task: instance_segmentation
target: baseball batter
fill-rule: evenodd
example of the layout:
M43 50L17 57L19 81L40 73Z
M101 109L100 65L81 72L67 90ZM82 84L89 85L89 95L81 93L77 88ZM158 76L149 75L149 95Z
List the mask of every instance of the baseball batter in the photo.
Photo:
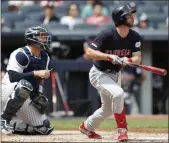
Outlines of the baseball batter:
M127 5L115 8L112 13L112 18L114 22L115 26L113 28L105 30L98 34L94 40L91 44L86 50L86 58L93 60L93 66L89 72L89 76L91 84L97 89L100 94L102 104L100 108L97 110L90 116L80 125L79 130L90 138L101 138L101 136L94 132L94 131L102 121L113 114L114 114L117 126L118 138L119 141L124 141L128 140L127 130L127 126L126 117L124 109L124 92L121 86L120 77L122 66L122 64L126 66L131 63L137 64L141 64L141 40L139 34L130 28L134 26L134 18L133 14L137 11L132 9Z
M43 84L45 79L49 78L50 74L49 65L50 59L46 51L49 47L51 40L51 36L49 35L47 30L42 27L38 26L36 27L32 27L27 29L25 33L25 37L27 44L25 47L17 49L11 53L7 67L7 71L2 81L2 101L6 103L5 107L1 116L1 131L5 130L10 131L16 134L29 134L34 135L38 134L45 135L52 133L53 127L50 127L50 123L45 114L45 109L46 111L48 105L48 101L43 94ZM11 129L9 125L14 116L16 120L12 125Z

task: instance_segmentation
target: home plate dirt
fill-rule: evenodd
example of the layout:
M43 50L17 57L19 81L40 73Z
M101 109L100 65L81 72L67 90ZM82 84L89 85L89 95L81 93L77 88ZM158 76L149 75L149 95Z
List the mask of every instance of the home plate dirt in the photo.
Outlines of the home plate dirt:
M117 136L116 132L114 131L109 132L107 131L97 131L103 138L98 140L94 139L89 139L78 131L73 131L69 130L71 131L53 131L52 134L51 134L47 136L31 136L15 135L11 135L1 134L1 141L12 142L51 142L117 142L116 138ZM168 142L168 134L166 133L151 133L151 131L148 132L140 132L142 133L136 132L130 132L128 133L129 137L129 142Z

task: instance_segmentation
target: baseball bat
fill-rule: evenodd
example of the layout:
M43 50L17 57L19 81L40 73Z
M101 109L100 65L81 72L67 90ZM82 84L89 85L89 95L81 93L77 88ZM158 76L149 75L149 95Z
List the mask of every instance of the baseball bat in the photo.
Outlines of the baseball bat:
M73 116L74 113L72 113L74 112L70 110L67 99L66 98L63 90L59 76L57 72L55 72L55 76L58 87L61 95L61 100L62 98L63 105L68 116Z
M60 79L57 72L56 74L55 72L57 84L60 92L63 103L64 107L66 112L69 112L70 111L67 100L66 99L64 95L64 92L61 85Z
M52 97L53 107L53 111L56 112L56 106L57 100L56 87L55 74L53 71L51 74L52 88Z
M148 71L149 71L156 74L164 76L167 74L167 70L166 69L158 68L153 66L141 65L130 64L131 66L135 66L145 70Z
M156 74L164 76L167 74L167 70L165 69L159 68L152 66L143 65L139 64L141 65L137 65L135 64L131 63L126 65L138 67L147 71L149 71ZM114 60L112 58L108 58L108 61L111 62ZM125 63L120 64L123 66L125 66Z

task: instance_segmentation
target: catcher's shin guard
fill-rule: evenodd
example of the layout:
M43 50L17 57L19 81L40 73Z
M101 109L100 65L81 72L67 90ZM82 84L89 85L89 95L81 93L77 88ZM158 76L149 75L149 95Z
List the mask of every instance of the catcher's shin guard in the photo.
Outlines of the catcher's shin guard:
M1 116L1 117L9 122L10 122L13 117L14 117L17 112L22 106L30 94L30 93L33 89L32 85L28 81L21 79L23 80L20 80L15 88L15 91L14 96L9 99L6 106L5 110L4 110L2 115Z

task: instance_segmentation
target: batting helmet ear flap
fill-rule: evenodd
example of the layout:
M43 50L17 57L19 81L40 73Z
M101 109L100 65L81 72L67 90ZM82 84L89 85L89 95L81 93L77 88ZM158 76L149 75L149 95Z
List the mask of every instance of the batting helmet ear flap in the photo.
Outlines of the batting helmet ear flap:
M119 21L123 22L125 20L124 17L125 16L120 16Z

